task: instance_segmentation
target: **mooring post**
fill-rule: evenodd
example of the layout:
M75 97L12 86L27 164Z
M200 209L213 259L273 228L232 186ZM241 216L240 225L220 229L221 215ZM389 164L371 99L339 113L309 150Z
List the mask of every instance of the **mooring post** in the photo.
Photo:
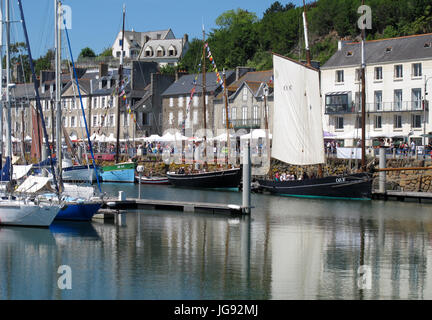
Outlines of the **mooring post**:
M379 192L381 193L385 193L386 191L385 185L386 183L386 173L385 171L381 171L379 174ZM386 167L386 155L385 153L386 149L384 148L379 148L379 168L381 169L385 169Z
M142 173L144 170L144 166L141 165L137 167L137 171L139 174L139 183L138 198L141 199L141 181Z
M251 169L250 146L250 141L247 141L245 144L243 156L243 177L242 184L243 184L242 197L243 201L242 206L242 210L244 214L250 214L251 212Z

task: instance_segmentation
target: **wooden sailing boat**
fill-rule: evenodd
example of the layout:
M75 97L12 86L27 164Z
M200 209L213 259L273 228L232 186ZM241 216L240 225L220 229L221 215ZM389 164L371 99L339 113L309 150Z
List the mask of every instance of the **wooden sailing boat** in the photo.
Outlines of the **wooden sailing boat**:
M129 162L119 163L120 143L119 139L120 137L120 112L122 103L122 99L121 94L125 86L123 83L123 57L125 25L125 6L123 6L123 13L122 36L122 43L121 48L120 63L118 71L119 79L117 90L118 90L117 117L116 153L115 162L116 164L102 167L100 174L103 182L127 182L134 183L135 179L135 170L136 164L133 162Z
M204 165L204 172L192 173L178 173L168 172L167 175L169 182L175 186L181 187L204 188L236 188L240 186L241 178L241 168L235 168L229 169L227 162L227 167L222 170L207 172L207 164L205 160ZM206 66L205 64L206 58L205 49L206 51L205 40L205 31L203 27L203 46L202 89L203 113L204 132L206 132L207 123L206 93ZM206 159L206 145L207 141L206 136L203 137L204 149L204 156ZM226 88L226 83L224 78L224 91ZM227 132L227 140L229 139L229 135ZM224 95L226 98L226 90ZM228 120L227 125L228 127Z
M272 152L272 157L287 163L295 165L310 165L321 164L325 162L321 103L319 70L310 66L310 56L307 38L306 10L303 15L304 21L307 55L307 65L276 54L273 55L274 81L274 114ZM260 189L273 193L290 196L309 197L343 198L348 199L371 199L372 179L368 173L363 172L348 175L323 177L308 179L285 181L259 180Z

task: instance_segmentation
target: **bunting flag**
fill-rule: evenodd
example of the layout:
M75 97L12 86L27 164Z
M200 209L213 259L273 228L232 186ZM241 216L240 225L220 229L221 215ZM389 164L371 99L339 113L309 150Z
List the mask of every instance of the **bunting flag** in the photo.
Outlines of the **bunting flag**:
M216 73L216 82L220 85L222 86L222 90L224 88L223 84L223 80L217 68L215 61L213 57L209 45L208 47L208 43L205 43L205 48L206 48L208 53L207 57L210 61L212 63L213 69Z

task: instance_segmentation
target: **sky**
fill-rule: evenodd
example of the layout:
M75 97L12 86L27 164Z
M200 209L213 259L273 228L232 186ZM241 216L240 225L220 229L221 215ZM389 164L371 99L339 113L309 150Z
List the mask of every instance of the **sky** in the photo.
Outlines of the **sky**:
M202 37L202 26L203 22L207 32L216 27L215 20L219 15L228 10L240 8L256 13L258 18L262 18L263 12L276 0L217 0L213 1L183 0L162 0L158 1L140 0L63 0L63 4L70 6L72 11L72 28L69 33L74 59L76 59L82 48L89 47L97 54L101 53L106 47L111 47L122 25L122 8L124 3L126 7L126 15L125 30L141 31L164 30L171 28L177 38L181 38L184 34L188 34L190 40ZM35 59L45 54L47 50L54 47L54 0L22 0L33 58ZM15 22L11 28L11 41L24 41L21 24ZM14 20L20 20L17 0L10 0L12 7L11 13ZM302 5L302 0L278 0L284 5L291 2L297 5ZM68 57L64 42L62 48L63 56ZM306 0L307 4L313 0Z

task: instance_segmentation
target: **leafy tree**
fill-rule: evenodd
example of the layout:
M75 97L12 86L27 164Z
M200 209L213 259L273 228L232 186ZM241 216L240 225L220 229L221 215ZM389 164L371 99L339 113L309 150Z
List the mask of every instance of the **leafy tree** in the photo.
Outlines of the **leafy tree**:
M91 58L96 57L96 55L92 49L88 47L84 48L83 48L80 53L78 58L84 58L88 57Z
M112 47L108 47L104 49L99 55L101 57L111 57L112 55Z

